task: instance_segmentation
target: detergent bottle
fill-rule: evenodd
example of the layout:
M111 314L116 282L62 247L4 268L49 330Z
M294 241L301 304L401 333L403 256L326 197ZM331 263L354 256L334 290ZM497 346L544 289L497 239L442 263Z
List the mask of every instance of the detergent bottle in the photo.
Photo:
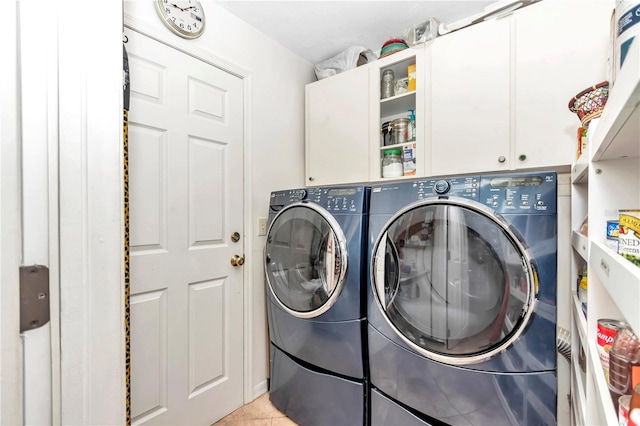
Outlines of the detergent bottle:
M413 109L409 109L410 115L410 119L408 127L408 140L406 141L415 141L416 139L416 131L415 114L415 110Z

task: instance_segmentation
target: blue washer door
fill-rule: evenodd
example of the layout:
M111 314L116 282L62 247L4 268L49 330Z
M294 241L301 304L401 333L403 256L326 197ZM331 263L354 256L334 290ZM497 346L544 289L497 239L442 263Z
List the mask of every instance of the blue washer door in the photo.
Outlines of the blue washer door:
M339 225L330 213L317 204L301 202L286 206L274 218L267 232L265 251L265 271L269 290L282 309L297 318L314 318L326 312L337 300L344 286L347 267L347 248L346 239Z
M538 284L534 264L518 234L501 216L481 204L461 198L452 197L419 201L404 208L391 218L382 229L373 248L371 264L371 283L376 302L389 325L408 346L423 356L448 364L465 365L482 362L505 349L517 339L526 327L535 307Z

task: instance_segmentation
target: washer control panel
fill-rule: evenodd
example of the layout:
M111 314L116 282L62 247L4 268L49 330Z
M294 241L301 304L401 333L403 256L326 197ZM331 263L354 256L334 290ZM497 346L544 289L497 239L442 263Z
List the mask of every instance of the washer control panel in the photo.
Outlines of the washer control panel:
M365 209L364 201L367 190L365 186L344 186L342 187L312 187L304 189L294 189L274 192L271 194L270 207L271 211L277 211L290 204L301 202L311 202L319 205L332 213L363 213Z

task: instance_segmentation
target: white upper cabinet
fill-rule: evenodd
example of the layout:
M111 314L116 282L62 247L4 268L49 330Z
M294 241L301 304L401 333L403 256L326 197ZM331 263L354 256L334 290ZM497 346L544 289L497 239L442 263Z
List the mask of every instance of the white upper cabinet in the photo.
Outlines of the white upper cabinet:
M437 175L509 169L510 119L510 20L500 19L475 25L436 39L431 46L431 69L425 76L430 79L431 117L426 120L426 132L431 138L430 162L432 174Z
M437 39L431 47L431 115L430 120L431 170L434 175L520 169L568 167L576 159L578 117L568 109L569 100L577 93L606 79L607 58L612 2L600 0L544 0L494 21L483 22Z
M306 185L321 185L354 182L364 182L369 180L370 149L369 128L369 68L364 66L306 85L305 135Z
M506 16L473 25L437 38L430 43L412 48L306 86L306 162L307 184L313 185L383 180L380 162L385 150L393 148L414 154L415 174L390 179L410 179L414 177L535 169L567 170L576 159L579 118L568 109L569 100L584 89L606 80L613 0L545 0L517 10ZM407 150L405 144L385 145L381 140L381 124L408 116L408 109L415 109L416 137L414 151ZM385 69L392 69L396 78L407 77L407 66L416 64L416 90L380 99L380 78Z
M600 0L544 0L514 13L515 70L514 74L515 100L514 122L515 126L514 168L525 168L567 166L576 160L577 129L580 125L578 117L568 109L569 100L584 89L606 80L607 60L612 2Z

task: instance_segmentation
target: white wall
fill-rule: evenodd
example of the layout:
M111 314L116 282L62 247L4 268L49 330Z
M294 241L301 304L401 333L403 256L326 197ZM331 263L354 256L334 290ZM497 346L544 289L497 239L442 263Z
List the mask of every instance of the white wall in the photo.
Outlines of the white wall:
M202 1L207 21L204 34L196 40L183 40L170 34L158 18L153 1L127 0L124 5L126 25L136 29L141 27L150 32L174 39L176 46L189 52L196 49L218 58L221 66L244 76L247 80L245 137L249 141L245 153L247 169L245 175L250 179L249 192L245 198L246 213L245 249L247 276L250 281L251 292L245 295L251 323L252 337L248 343L254 358L249 366L251 376L249 382L253 388L245 392L246 399L255 398L266 390L266 379L268 375L268 341L262 257L264 237L257 237L257 218L267 216L269 195L272 190L304 186L304 86L315 79L312 65L209 0Z

